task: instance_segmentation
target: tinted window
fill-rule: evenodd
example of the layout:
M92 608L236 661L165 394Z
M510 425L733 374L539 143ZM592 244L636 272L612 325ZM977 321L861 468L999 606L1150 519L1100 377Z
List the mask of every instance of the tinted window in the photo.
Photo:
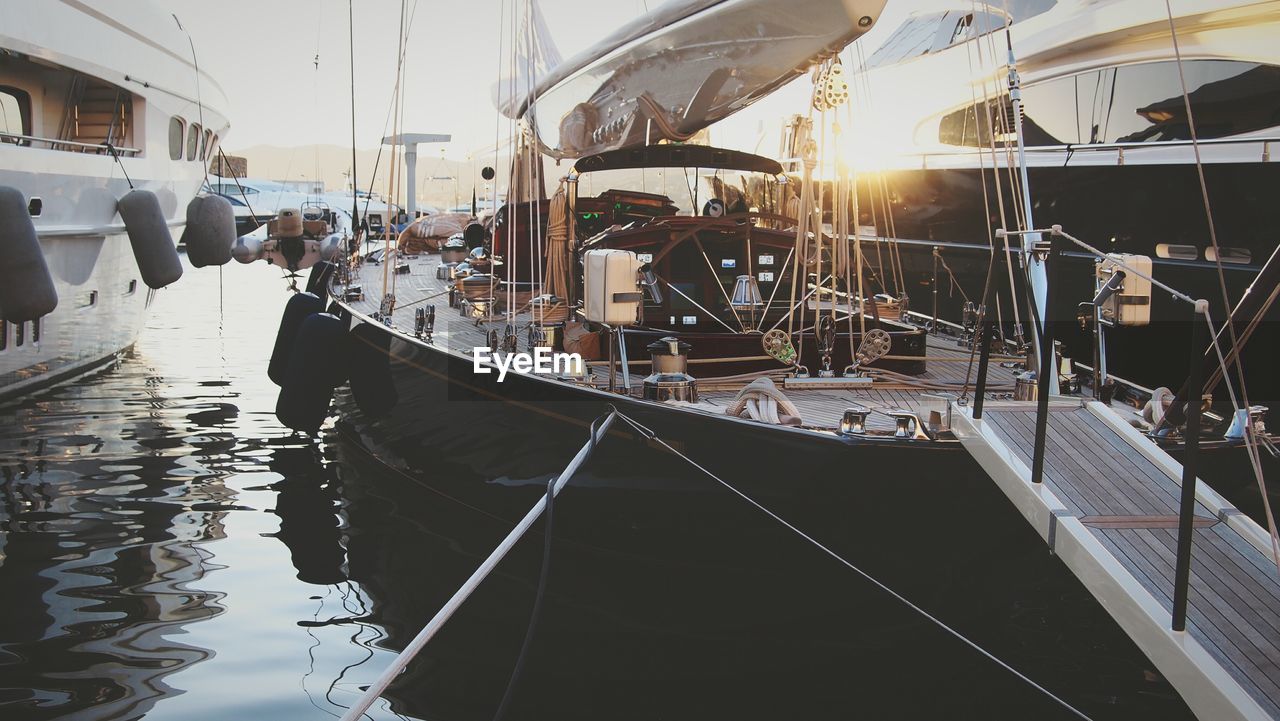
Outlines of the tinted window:
M945 12L926 15L910 17L871 55L867 62L868 69L891 64L927 53L932 46L945 17Z
M30 95L24 91L5 86L0 86L0 132L16 135L31 135L30 106ZM6 142L18 142L12 138L5 138Z
M1005 16L991 12L976 12L951 11L910 17L889 36L867 60L866 67L871 68L892 64L940 50L960 42L1003 28L1005 24ZM1008 13L1013 24L1046 12L1057 4L1057 0L1012 0L996 6Z
M1248 264L1251 260L1251 252L1248 248L1228 247L1220 247L1221 254L1220 259L1223 264ZM1215 262L1218 258L1218 254L1212 246L1205 249L1205 259L1211 262Z
M1156 247L1156 254L1158 258L1188 260L1196 260L1200 256L1196 246L1190 245L1159 243Z
M1029 146L1086 143L1139 142L1191 139L1175 61L1167 61L1109 68L1036 84L1024 88L1024 135ZM1220 138L1280 125L1280 67L1245 62L1201 60L1182 63L1199 138ZM1000 116L1011 118L1008 97L1001 98L943 115L939 128L939 142L955 145L986 145L991 126L997 129L996 142L1014 142L1012 135L999 132L1006 127Z
M1097 73L1099 91L1091 109L1090 122L1084 129L1097 142L1142 142L1162 140L1186 140L1191 138L1176 62L1161 62L1120 67ZM1241 62L1202 60L1182 63L1199 138L1225 137L1280 124L1280 67Z
M182 159L185 124L182 119L172 116L169 127L169 151L171 159L176 160Z
M201 129L199 125L191 125L191 131L188 135L187 142L187 149L186 156L187 160L195 160L197 156L198 147L201 135Z
M200 151L200 156L201 160L207 160L209 156L208 156L211 145L212 133L210 130L206 129L203 134L202 143Z

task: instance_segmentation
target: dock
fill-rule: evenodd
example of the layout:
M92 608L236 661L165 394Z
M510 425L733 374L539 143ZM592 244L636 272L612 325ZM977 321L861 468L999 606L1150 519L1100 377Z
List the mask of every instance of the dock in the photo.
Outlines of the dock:
M952 428L962 443L1056 554L1159 669L1200 719L1280 719L1280 578L1268 533L1202 482L1196 484L1185 631L1172 631L1182 466L1102 403L1055 397L1048 402L1043 482L1033 484L1032 473L1037 403L1017 401L988 402L975 420L973 407L953 405Z

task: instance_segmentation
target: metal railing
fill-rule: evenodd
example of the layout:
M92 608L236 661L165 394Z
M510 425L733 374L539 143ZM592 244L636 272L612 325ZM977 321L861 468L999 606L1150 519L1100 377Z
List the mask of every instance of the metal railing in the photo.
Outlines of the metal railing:
M1201 139L1197 142L1190 140L1165 140L1145 142L1137 141L1026 146L1025 154L1117 152L1123 160L1125 151L1151 151L1170 148L1217 146L1262 145L1260 162L1270 162L1270 144L1280 142L1280 137L1272 136ZM990 149L983 147L965 148L950 150L936 150L913 153L903 156L904 160L919 159L925 168L929 158L964 158L985 153L990 154Z
M1187 387L1194 390L1202 387L1202 365L1205 325L1200 316L1208 318L1208 301L1194 299L1067 234L1057 225L1049 229L1013 232L1000 231L997 236L1041 233L1048 237L1047 255L1045 260L1047 281L1044 318L1037 318L1041 352L1038 359L1035 434L1032 456L1031 481L1035 485L1043 482L1047 437L1048 407L1051 393L1059 393L1055 353L1053 349L1054 334L1053 315L1059 289L1060 259L1065 241L1070 241L1169 292L1177 299L1186 301L1193 306L1190 349L1191 357ZM1176 400L1167 413L1175 418L1184 417L1182 472L1173 602L1171 617L1172 630L1185 631L1197 477L1197 460L1201 431L1201 400L1198 393L1187 401L1184 410ZM989 334L993 324L985 315L978 336L980 352L973 410L973 418L980 420L987 379L990 351ZM988 271L989 277L994 270L994 261Z
M47 138L0 131L0 142L7 142L18 145L37 143L47 144L53 150L65 149L57 146L66 146L83 151L91 151L96 154L110 154L107 144L95 144L76 141ZM117 154L125 156L134 156L141 153L141 149L112 146Z

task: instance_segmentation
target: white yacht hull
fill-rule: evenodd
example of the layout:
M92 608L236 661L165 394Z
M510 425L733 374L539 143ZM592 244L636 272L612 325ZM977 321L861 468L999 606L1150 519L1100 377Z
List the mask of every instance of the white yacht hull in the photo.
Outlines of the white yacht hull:
M0 133L0 184L22 192L59 299L55 310L36 321L0 323L0 400L83 374L116 357L136 341L155 293L144 282L116 204L131 188L154 192L175 243L183 231L186 207L204 182L206 165L228 129L225 94L211 77L197 70L190 40L170 12L154 4L131 0L63 1L28 6L15 3L0 4L0 84L21 119L10 113ZM111 123L105 139L94 129ZM5 218L8 223L26 222L21 218Z

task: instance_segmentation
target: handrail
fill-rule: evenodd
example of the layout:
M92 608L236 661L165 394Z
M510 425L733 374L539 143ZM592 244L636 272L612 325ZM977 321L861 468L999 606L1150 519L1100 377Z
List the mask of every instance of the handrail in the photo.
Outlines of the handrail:
M1063 231L1060 225L1054 225L1047 229L1041 229L1018 231L1007 231L1003 229L996 230L996 236L1001 237L1015 235L1040 234L1048 234L1060 236L1083 248L1097 257L1108 261L1168 292L1177 298L1195 306L1197 300L1169 286L1138 270L1120 259L1106 253Z
M1156 149L1171 147L1191 147L1195 145L1232 145L1265 144L1280 142L1280 136L1261 136L1257 137L1238 137L1202 139L1195 143L1190 140L1168 140L1145 142L1135 141L1104 143L1092 143L1027 146L1024 151L1028 153L1097 151ZM965 156L991 152L986 147L959 148L955 150L938 150L904 154L902 158Z
M0 131L0 138L12 139L22 141L45 143L53 146L60 145L67 145L99 152L107 151L107 145L87 143L77 141L54 139ZM116 146L115 151L120 154L135 155L141 153L141 149L120 147Z

